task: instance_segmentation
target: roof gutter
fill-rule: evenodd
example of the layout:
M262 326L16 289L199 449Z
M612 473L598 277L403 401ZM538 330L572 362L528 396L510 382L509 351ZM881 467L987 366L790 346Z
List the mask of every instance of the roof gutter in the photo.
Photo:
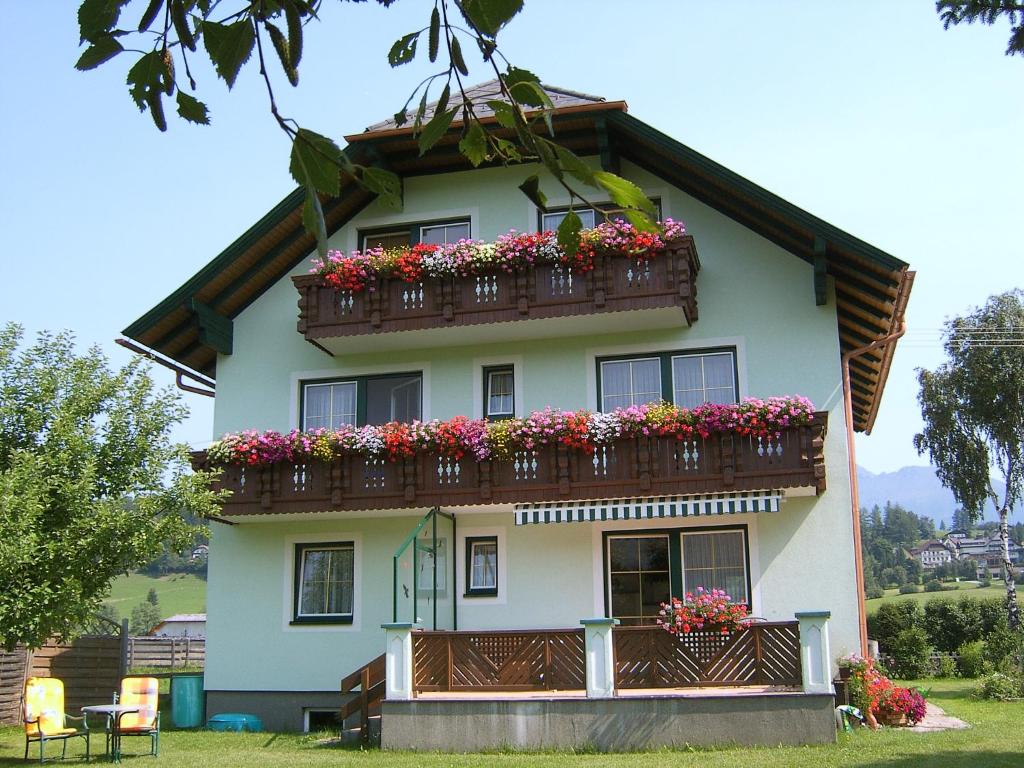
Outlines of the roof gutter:
M215 397L215 381L182 367L152 350L141 347L123 338L117 338L115 343L133 352L175 372L176 376L176 386L183 391L208 397ZM202 389L185 383L185 377L207 388Z
M898 327L896 331L867 345L844 353L842 357L842 376L851 494L851 516L855 553L855 565L858 608L858 618L861 652L861 656L868 656L868 638L867 634L861 528L859 505L859 491L856 467L854 429L851 385L849 364L851 360L873 350L885 347L887 360L891 361L894 343L906 333L906 325L904 315L906 307L906 299L896 307L894 323ZM903 275L900 286L899 293L906 297L914 278L914 272L906 271Z

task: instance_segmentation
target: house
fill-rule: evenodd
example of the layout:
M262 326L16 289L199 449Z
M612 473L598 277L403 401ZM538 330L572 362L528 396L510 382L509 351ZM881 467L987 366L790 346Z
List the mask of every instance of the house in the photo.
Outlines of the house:
M1002 543L997 531L987 536L971 537L966 534L947 537L947 541L955 545L957 560L976 560L978 578L1000 578L1003 570L1003 560ZM1018 565L1024 562L1024 547L1010 539L1008 547L1011 564Z
M908 550L908 555L919 561L924 569L933 569L939 566L953 561L956 557L956 545L950 539L944 540L933 540L927 541L918 546Z
M850 477L842 357L900 330L913 276L905 263L779 198L628 114L626 104L551 87L556 134L594 169L608 168L639 185L685 231L645 256L608 246L586 269L542 258L504 269L362 278L344 259L310 275L315 246L301 224L302 192L292 193L178 289L126 329L124 334L216 387L214 436L230 435L195 462L224 469L219 484L233 491L210 538L206 686L208 712L253 711L271 728L295 728L339 706L338 689L388 695L379 709L384 746L463 750L502 745L625 748L687 742L809 743L833 740L833 659L864 648L856 537L859 524ZM386 121L347 139L350 158L392 169L403 178L403 210L388 210L352 181L324 206L331 248L345 252L422 244L402 257L416 269L463 238L495 242L511 231L532 233L557 227L569 202L557 184L541 173L548 206L540 211L517 188L536 167L470 167L456 151L459 124L423 158L408 130ZM700 589L720 589L748 604L758 623L732 633L695 627L678 638L656 625L662 603ZM895 346L882 342L849 361L852 426L871 431ZM776 400L740 423L733 402L788 395L781 418ZM699 431L682 414L646 405L663 400L704 414ZM442 425L370 429L363 425L433 421ZM368 710L352 695L342 711L364 717ZM551 243L518 244L536 256ZM582 210L584 226L599 223L592 210Z
M199 544L192 550L190 558L191 561L199 561L208 559L209 549L207 544Z
M163 620L150 631L149 635L159 637L181 637L204 638L206 634L206 613L180 614L173 615Z

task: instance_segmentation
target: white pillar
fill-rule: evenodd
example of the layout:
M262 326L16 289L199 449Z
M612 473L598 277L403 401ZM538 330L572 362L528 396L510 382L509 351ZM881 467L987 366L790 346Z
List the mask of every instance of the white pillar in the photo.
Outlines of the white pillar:
M620 623L618 619L606 618L583 619L580 623L584 626L585 648L585 674L586 694L588 698L612 698L615 694L615 670L612 628Z
M413 696L412 630L416 626L411 623L390 623L381 625L385 632L385 699L390 700L411 700Z
M799 623L803 688L805 693L834 693L831 677L831 656L828 625L830 611L798 612L795 616Z

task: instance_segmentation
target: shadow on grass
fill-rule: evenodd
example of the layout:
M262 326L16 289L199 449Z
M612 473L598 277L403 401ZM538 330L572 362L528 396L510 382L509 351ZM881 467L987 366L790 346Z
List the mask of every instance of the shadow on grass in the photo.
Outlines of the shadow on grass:
M960 750L951 750L932 752L926 756L920 755L896 757L880 759L869 762L856 762L852 764L859 768L928 768L963 768L968 765L972 768L1019 768L1022 764L1021 753L1015 750L995 751L990 749L965 752Z

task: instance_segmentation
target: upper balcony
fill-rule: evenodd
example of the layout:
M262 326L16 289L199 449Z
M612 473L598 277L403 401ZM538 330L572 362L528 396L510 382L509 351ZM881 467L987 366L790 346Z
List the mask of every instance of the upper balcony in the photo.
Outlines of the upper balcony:
M686 235L649 259L624 254L598 255L591 271L580 273L557 264L542 264L517 272L500 271L465 277L443 278L425 277L416 283L394 278L374 278L366 290L356 292L326 287L316 274L292 277L299 293L297 330L308 340L334 353L493 342L689 326L697 319L696 278L700 263L692 237Z
M224 516L398 509L505 504L781 490L807 495L824 492L826 483L823 448L828 412L817 412L810 424L786 427L771 437L722 433L684 439L671 436L623 437L588 452L557 443L516 452L506 458L477 460L467 454L458 459L434 450L393 461L381 456L343 455L329 461L306 459L254 466L226 465L215 487L233 492L223 503ZM196 468L210 468L205 452L193 456Z

